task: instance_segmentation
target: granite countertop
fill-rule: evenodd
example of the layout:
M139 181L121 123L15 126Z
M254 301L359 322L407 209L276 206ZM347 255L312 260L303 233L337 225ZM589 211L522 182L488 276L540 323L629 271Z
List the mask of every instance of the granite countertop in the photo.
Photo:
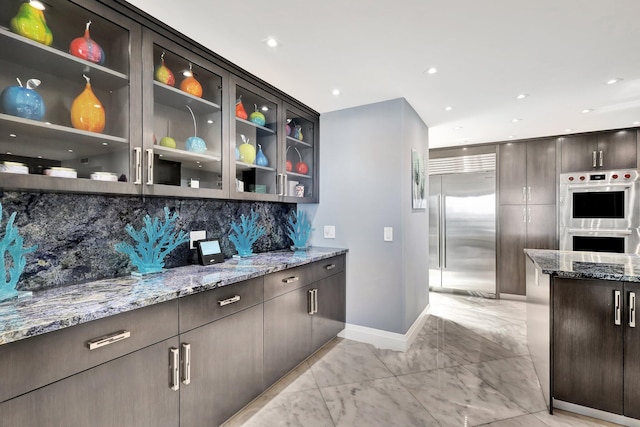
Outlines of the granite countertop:
M527 256L541 269L543 273L562 278L581 279L596 279L616 281L640 282L640 256L636 254L623 254L592 252L581 252L533 249L524 249Z
M346 253L347 249L313 247L305 252L277 251L257 254L248 258L227 260L223 263L210 266L195 265L169 269L163 272L142 277L130 276L96 281L83 284L55 288L34 292L32 297L0 303L0 345L117 314L242 281L286 269L310 263Z

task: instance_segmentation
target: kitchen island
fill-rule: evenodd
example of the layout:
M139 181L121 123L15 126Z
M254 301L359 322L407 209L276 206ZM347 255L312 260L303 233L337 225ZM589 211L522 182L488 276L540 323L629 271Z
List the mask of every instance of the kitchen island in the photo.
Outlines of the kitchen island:
M635 426L640 424L640 333L636 327L635 297L640 294L640 256L624 254L526 249L527 331L529 349L550 413L555 407L625 425Z

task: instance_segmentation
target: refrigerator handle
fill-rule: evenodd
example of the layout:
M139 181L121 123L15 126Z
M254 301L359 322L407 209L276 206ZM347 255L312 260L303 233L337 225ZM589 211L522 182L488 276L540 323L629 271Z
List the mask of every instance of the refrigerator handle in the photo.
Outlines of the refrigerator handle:
M442 234L441 230L442 226L441 221L442 223L442 211L441 207L442 199L442 194L438 192L437 199L437 213L438 211L437 220L437 240L438 244L436 245L437 249L438 264L438 268L442 268L442 253L441 246Z
M446 221L446 197L442 197L442 202L441 206L442 210L441 214L442 222L442 261L442 267L445 268L447 267L446 244L446 234L447 236L446 229L447 226Z

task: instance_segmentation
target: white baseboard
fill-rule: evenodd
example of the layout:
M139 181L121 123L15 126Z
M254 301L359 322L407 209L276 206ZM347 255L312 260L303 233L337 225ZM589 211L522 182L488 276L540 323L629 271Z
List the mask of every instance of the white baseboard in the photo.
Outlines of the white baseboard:
M338 334L339 337L370 344L382 349L389 349L399 351L406 351L414 341L427 320L428 316L429 304L427 306L405 334L401 334L362 326L353 324L345 324L345 329Z

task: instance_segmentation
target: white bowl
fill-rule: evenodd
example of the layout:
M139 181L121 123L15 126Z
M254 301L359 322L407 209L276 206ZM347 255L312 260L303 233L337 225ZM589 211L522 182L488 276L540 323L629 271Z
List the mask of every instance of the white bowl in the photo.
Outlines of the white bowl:
M77 178L77 171L71 168L57 167L51 167L50 169L46 169L44 172L45 175L54 177L73 178Z

